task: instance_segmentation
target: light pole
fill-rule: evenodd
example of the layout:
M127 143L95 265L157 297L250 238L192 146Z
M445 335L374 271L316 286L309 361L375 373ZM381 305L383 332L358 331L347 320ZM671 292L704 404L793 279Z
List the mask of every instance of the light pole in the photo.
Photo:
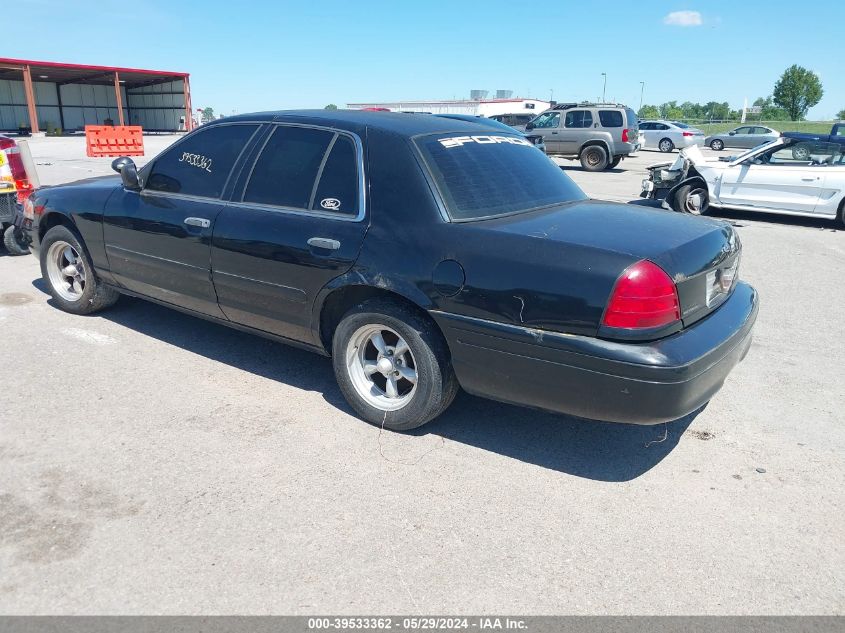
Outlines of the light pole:
M602 97L602 102L605 103L606 89L607 73L603 72L601 73L604 78L603 90Z
M640 105L638 113L641 112L643 105L643 99L644 85L645 81L640 81L641 87L641 94Z

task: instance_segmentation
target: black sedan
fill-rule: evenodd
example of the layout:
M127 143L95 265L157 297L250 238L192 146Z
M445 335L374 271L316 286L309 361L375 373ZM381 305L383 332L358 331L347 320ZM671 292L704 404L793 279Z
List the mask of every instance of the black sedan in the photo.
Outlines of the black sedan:
M459 388L486 397L600 420L652 424L679 418L707 403L748 350L757 310L757 294L737 277L741 247L733 228L722 222L588 199L570 178L519 133L499 133L479 124L423 115L342 111L293 111L236 116L202 126L166 150L139 171L128 157L113 162L119 175L38 190L25 205L26 226L55 305L74 314L88 314L112 305L121 293L143 297L205 318L332 356L337 382L350 404L366 421L396 430L412 429L443 413Z

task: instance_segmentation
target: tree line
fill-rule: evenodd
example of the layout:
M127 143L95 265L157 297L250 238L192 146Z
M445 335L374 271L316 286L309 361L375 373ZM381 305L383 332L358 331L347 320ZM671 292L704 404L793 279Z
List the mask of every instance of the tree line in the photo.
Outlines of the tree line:
M785 70L774 86L771 95L756 98L752 105L760 108L760 114L747 115L748 119L767 121L797 121L804 120L809 109L819 103L824 93L821 81L816 73L797 65L793 65ZM736 120L741 118L743 111L732 109L728 103L711 101L705 104L686 102L671 101L658 105L643 105L638 114L641 119L658 119L672 120L683 119L712 120ZM836 114L839 119L845 118L845 108Z

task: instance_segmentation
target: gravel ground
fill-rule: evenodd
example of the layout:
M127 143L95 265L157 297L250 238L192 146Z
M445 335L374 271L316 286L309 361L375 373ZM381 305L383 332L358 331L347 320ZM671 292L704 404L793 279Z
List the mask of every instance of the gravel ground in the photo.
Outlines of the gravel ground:
M113 310L91 317L75 317L50 306L35 258L0 256L0 316L5 374L0 427L0 612L7 614L310 614L314 613L729 614L841 614L845 609L845 471L845 329L841 326L844 309L845 235L828 222L731 213L745 246L741 275L759 289L762 301L753 347L712 402L698 415L664 426L644 427L587 422L461 396L442 418L410 435L383 433L355 418L338 393L328 360L137 300L124 298ZM109 172L109 159L85 159L81 138L32 140L33 153L45 185ZM562 160L566 171L593 197L624 201L635 199L646 166L667 156L644 151L612 172L589 174ZM174 137L147 137L148 155Z

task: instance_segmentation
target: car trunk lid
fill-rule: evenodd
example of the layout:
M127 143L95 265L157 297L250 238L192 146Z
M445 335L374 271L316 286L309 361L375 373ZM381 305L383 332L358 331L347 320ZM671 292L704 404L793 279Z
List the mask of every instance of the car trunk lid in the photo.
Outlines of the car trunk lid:
M484 221L495 230L521 234L559 242L561 248L573 245L630 256L632 261L647 260L659 265L676 283L684 327L691 324L715 310L729 294L736 280L741 246L735 231L725 222L637 206L595 201L584 201L555 208Z

